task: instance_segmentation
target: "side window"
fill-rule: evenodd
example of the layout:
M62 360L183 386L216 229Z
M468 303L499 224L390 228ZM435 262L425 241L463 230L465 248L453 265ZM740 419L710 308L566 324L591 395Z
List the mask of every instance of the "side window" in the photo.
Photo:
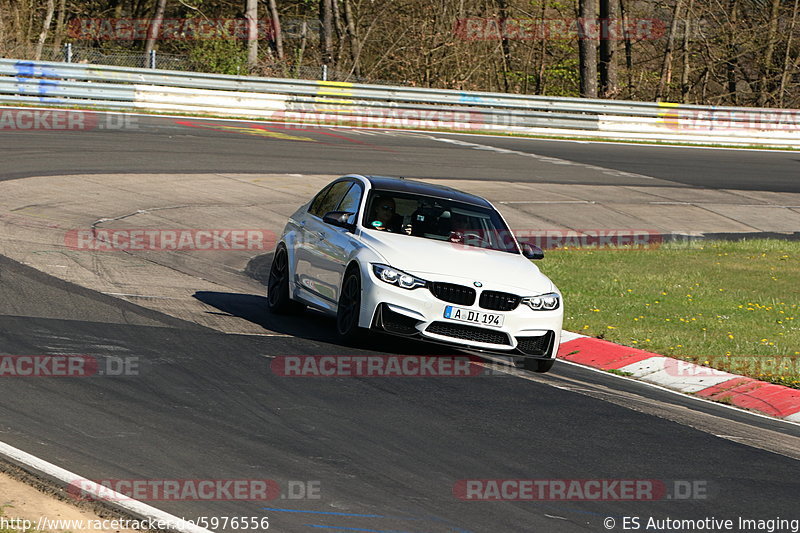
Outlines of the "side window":
M336 210L339 211L343 211L353 213L353 215L348 219L348 223L355 223L363 192L361 187L357 184L353 184L353 185L340 202Z
M349 181L341 181L333 184L326 189L319 193L310 206L308 212L313 215L317 216L321 218L330 211L334 211L352 183Z

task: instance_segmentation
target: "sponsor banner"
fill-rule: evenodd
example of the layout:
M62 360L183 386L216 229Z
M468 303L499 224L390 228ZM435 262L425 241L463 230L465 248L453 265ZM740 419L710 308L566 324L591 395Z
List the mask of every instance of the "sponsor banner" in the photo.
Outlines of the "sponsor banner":
M262 229L88 229L84 230L74 229L65 233L65 245L71 249L85 251L227 251L232 250L269 251L275 248L276 236L274 232Z

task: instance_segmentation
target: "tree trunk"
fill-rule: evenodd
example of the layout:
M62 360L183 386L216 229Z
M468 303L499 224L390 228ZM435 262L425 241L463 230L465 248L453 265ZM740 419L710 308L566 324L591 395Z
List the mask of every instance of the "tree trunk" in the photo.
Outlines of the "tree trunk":
M690 64L690 37L692 29L691 24L694 0L689 0L686 17L684 31L682 52L683 54L681 81L681 101L684 103L688 103L689 81L691 69Z
M512 68L511 63L511 56L509 39L505 32L502 32L501 39L502 60L503 70L503 76L502 76L504 92L509 92L510 89L508 77ZM497 0L500 20L504 22L508 19L508 7L507 0Z
M538 71L535 93L540 95L544 94L546 86L546 64L547 40L544 36L540 36L540 49ZM543 25L546 17L547 2L542 1L540 21Z
M767 41L764 56L764 61L758 86L759 88L758 105L762 107L766 105L769 94L774 86L774 82L775 70L773 62L773 57L777 42L778 22L780 4L781 0L772 0L771 4L767 35Z
M278 9L276 0L269 0L269 5L271 24L273 35L273 41L275 45L276 56L279 61L283 61L284 59L283 37Z
M305 51L307 44L307 33L308 27L305 19L302 23L301 36L301 40L299 49L298 49L295 63L296 65L296 72L295 77L300 79L301 75L301 67Z
M579 0L579 16L580 20L578 26L579 52L580 74L580 96L587 98L596 98L597 94L597 49L595 40L587 28L596 23L596 17L595 0Z
M246 0L246 16L248 30L247 35L247 47L248 51L247 60L248 66L251 71L255 68L258 60L258 0Z
M145 46L145 57L144 61L146 66L148 65L150 52L154 49L156 41L157 41L164 15L166 3L166 0L158 0L158 2L155 15L148 30L148 34Z
M56 20L55 34L54 41L53 45L55 49L59 49L62 43L64 31L64 25L66 13L66 0L59 0L59 4L58 13Z
M38 39L34 58L36 61L40 61L44 44L46 40L55 10L55 4L54 0L47 0L47 10L43 27Z
M351 57L353 64L351 71L359 78L361 74L360 65L360 43L358 37L355 23L351 7L350 0L343 0L343 8L346 31L350 42L351 52Z
M798 8L800 4L800 0L794 0L793 12L790 27L788 34L786 47L785 51L783 71L781 77L779 89L779 107L784 107L785 93L787 80L791 72L790 65L791 50L793 37L795 31L798 14Z
M620 13L624 30L624 39L626 63L626 68L628 76L628 98L633 98L634 92L634 78L633 69L632 46L632 41L628 27L628 22L624 0L619 0Z
M672 72L672 59L676 35L680 17L680 13L683 5L683 0L676 0L675 6L666 48L664 55L659 85L656 96L656 100L658 101L663 99L668 89L667 88L671 82Z
M618 12L618 0L600 0L601 37L600 38L600 75L601 97L606 98L612 98L616 93L618 84L617 77L616 56L616 34L619 27Z
M332 0L331 4L332 10L333 26L338 44L336 50L335 63L340 64L343 53L345 29L339 7L339 0Z
M730 17L730 21L727 48L726 74L728 90L728 95L732 104L736 105L738 101L737 94L737 89L736 72L738 61L737 57L738 51L736 44L736 38L738 18L738 0L729 0L728 5L728 12Z
M322 58L323 64L329 67L333 65L333 28L332 5L332 0L319 0L319 16L321 24L321 38Z

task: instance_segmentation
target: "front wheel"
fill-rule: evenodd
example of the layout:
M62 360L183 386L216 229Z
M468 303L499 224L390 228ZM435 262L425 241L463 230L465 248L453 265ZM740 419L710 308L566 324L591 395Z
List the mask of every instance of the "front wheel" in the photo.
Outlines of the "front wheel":
M344 278L340 292L337 313L337 332L340 338L346 342L352 342L360 338L361 330L358 325L360 316L361 294L361 280L360 271L356 268L348 270Z
M549 371L553 366L555 362L555 359L539 359L525 358L523 362L523 368L529 371L539 373L545 373Z
M289 293L289 268L288 253L285 247L282 245L276 250L270 270L268 281L267 303L269 311L276 314L296 314L302 312L304 306L298 302L291 300Z

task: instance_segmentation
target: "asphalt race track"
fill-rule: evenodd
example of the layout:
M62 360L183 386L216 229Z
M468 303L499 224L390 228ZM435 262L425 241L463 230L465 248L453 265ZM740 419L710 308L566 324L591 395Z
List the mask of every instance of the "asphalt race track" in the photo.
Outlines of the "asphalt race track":
M280 319L266 315L263 293L197 291L194 296L219 314L237 317L263 329L264 335L228 334L53 277L0 255L0 355L86 353L104 362L131 356L139 363L136 375L38 379L1 378L0 440L90 479L200 480L267 479L276 481L283 495L269 501L153 501L148 503L178 516L268 516L273 531L478 532L601 532L609 516L621 531L624 517L688 519L796 519L800 479L800 428L563 363L546 376L494 374L463 378L285 378L271 370L276 357L291 355L399 354L452 354L452 350L377 336L355 350L335 343L332 322L313 313ZM53 186L64 175L229 173L252 174L337 174L355 172L435 178L636 186L800 192L798 153L631 146L531 140L245 124L239 130L211 120L135 117L135 127L72 132L0 132L1 178L23 187L28 177L52 176ZM654 500L624 498L605 501L461 501L453 491L461 479L655 480L671 492ZM289 489L303 482L318 489L318 498L293 498ZM688 495L674 489L691 485L701 488ZM617 171L598 174L594 166ZM551 164L539 173L537 161ZM250 282L240 268L243 287Z
M676 186L791 192L800 192L800 153L788 151L719 150L685 147L660 147L617 144L450 135L437 133L406 134L398 133L380 134L370 130L354 130L283 124L240 123L239 127L231 129L228 122L194 118L172 119L133 116L126 119L110 120L103 129L104 118L94 130L74 132L20 131L2 132L3 167L0 179L76 173L146 173L226 172L249 173L272 172L341 174L354 172L426 178L499 179L526 181L545 180L531 173L530 160L523 158L500 158L491 151L460 151L458 172L453 171L453 146L429 138L462 139L470 142L641 174L669 181ZM547 182L591 182L566 176L547 177ZM620 179L603 183L610 185L630 182Z

